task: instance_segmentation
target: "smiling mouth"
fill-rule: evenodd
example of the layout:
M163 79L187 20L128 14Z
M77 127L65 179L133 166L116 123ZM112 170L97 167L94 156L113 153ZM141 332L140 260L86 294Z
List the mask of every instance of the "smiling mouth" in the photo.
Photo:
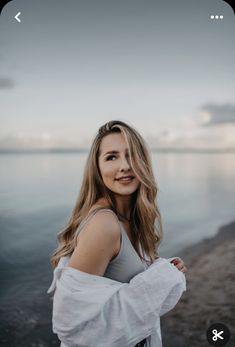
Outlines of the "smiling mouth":
M120 181L127 182L132 180L136 177L132 176L125 176L127 177L122 177L118 179L115 180Z

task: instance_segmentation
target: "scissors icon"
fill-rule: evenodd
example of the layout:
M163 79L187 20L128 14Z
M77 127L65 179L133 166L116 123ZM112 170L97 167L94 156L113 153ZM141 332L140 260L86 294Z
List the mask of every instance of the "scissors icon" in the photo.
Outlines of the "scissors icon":
M212 331L213 335L214 335L212 339L213 341L217 341L218 338L222 340L225 339L220 335L223 334L224 330L223 332L222 330L218 333L216 329L215 329L213 330Z

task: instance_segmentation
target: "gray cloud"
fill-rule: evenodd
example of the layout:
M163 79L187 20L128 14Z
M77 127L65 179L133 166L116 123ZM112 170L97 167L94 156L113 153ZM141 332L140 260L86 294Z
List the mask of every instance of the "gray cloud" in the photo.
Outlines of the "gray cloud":
M0 89L11 89L15 87L15 83L14 80L13 80L10 78L4 77L0 77Z
M235 105L229 104L220 104L222 105L214 104L207 104L202 107L201 106L202 116L201 122L202 121L201 125L206 126L214 125L219 124L235 123Z

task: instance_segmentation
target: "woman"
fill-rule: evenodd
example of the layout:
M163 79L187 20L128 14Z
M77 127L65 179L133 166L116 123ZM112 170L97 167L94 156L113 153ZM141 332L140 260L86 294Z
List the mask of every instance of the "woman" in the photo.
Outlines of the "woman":
M62 342L62 346L105 346L111 347L140 346L160 346L161 340L158 318L175 305L185 288L185 277L181 274L187 271L181 258L175 259L175 268L169 261L159 258L157 249L162 238L162 227L160 213L156 204L157 189L146 144L138 132L128 125L120 121L110 121L101 127L93 142L88 158L84 176L79 196L68 225L58 236L59 246L52 256L52 264L55 269L65 269L60 275L60 282L64 285L58 289L58 276L54 278L53 284L49 292L56 288L53 309L53 327ZM156 297L154 302L157 306L146 309L146 301L151 300L157 293L156 283L165 295ZM72 322L73 328L69 327L75 315L75 305L80 312L76 313L87 317L88 320ZM92 280L96 280L101 287L96 287L95 296L86 296L85 289L91 290L95 287L90 284ZM100 336L99 340L91 340L92 329L99 328ZM124 318L115 331L115 314ZM148 323L143 327L143 320L149 316L156 318L152 323ZM153 329L157 330L158 338L155 343L151 339L151 333ZM59 321L61 314L65 309L64 315L70 314L70 320ZM169 271L169 279L161 278L161 270L164 275ZM107 328L108 320L110 325L109 330L113 332L107 337ZM125 327L135 325L136 332ZM91 324L90 330L84 333L84 328ZM71 277L77 284L71 287ZM87 312L91 310L96 311L96 315ZM151 289L155 290L150 299ZM71 303L71 296L76 299ZM84 281L88 281L86 289ZM110 312L106 311L109 304ZM106 340L101 341L105 334ZM67 288L71 289L70 295Z

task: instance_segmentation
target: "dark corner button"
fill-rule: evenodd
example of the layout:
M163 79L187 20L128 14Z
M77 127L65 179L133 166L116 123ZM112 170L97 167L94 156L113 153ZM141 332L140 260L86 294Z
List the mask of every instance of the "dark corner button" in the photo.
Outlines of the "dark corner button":
M230 338L230 332L226 325L225 325L221 323L213 323L207 330L207 339L210 345L211 344L213 346L225 346L228 342Z
M13 0L0 0L0 16L1 14L3 9L5 5L6 5Z

